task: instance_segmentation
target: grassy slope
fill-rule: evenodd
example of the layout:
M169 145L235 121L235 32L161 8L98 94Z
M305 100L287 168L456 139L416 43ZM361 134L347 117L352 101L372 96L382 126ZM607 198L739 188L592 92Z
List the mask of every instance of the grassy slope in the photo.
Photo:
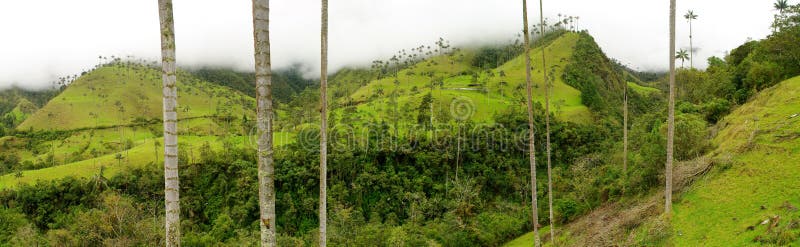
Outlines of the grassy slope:
M533 232L529 232L503 245L505 247L529 247L534 246L534 236ZM545 239L549 239L549 234L550 228L549 226L545 226L539 229L539 239L541 240ZM557 235L556 237L561 244L568 243L568 237L566 236ZM545 242L543 241L541 246L554 246L549 241Z
M694 184L691 190L684 194L674 208L673 241L676 246L704 245L711 246L736 246L756 244L752 240L765 233L767 226L758 224L769 217L780 216L779 224L784 226L800 217L800 212L789 210L782 208L785 201L795 206L800 206L800 132L800 110L800 76L781 83L774 87L763 91L750 102L737 109L722 121L721 126L725 126L713 141L720 147L712 154L718 157L729 157L733 161L731 169L712 175ZM794 230L787 234L798 236L800 232ZM750 226L756 225L755 229L751 231L745 230ZM796 239L794 245L800 244Z
M558 117L564 120L582 123L588 123L592 120L590 110L581 103L580 91L564 83L562 77L563 71L572 56L574 47L579 35L574 33L566 33L546 47L545 51L548 67L555 67L555 74L549 75L555 79L551 87L551 99L552 109ZM506 78L495 77L490 83L490 88L498 88L501 81L507 81L508 85L504 91L503 95L514 101L524 104L524 99L519 96L525 97L524 89L517 93L515 88L525 85L525 61L524 56L520 56L501 66L497 71L502 70L506 72ZM544 104L544 82L541 57L542 57L542 48L531 50L533 96L535 101Z
M63 92L17 127L20 130L48 130L52 129L65 130L103 126L112 126L131 123L137 117L148 119L160 119L162 115L161 92L161 79L159 71L141 66L127 66L114 65L102 67L76 80ZM229 89L206 82L199 81L187 76L179 76L179 118L197 117L215 115L218 110L224 110L233 116L240 117L246 113L250 114L246 107L255 105L252 98Z
M444 83L441 87L437 85L433 92L435 112L443 111L448 115L455 98L461 102L467 102L473 113L470 119L477 122L491 122L494 113L513 105L524 105L525 61L523 56L519 56L491 71L494 76L484 71L479 72L477 82L473 82L472 76L459 74L474 70L469 63L472 52L468 50L463 50L450 57L439 56L432 58L433 63L426 61L400 71L398 77L399 85L395 86L393 77L373 81L349 95L356 102L361 102L357 107L355 118L360 119L364 122L387 118L380 117L394 112L390 94L396 90L398 94L398 111L402 116L401 122L415 123L417 110L423 97L430 92L430 78L422 75L428 72L435 72L435 77L444 77ZM546 52L549 66L556 66L552 91L553 110L560 119L588 124L591 119L589 109L581 103L580 92L564 83L561 74L571 56L578 34L567 33L550 44ZM536 49L531 52L533 70L532 79L534 86L534 99L538 102L544 103L543 72L541 68L541 49ZM382 96L377 95L377 91L384 91ZM505 77L499 76L501 71L505 72ZM482 84L482 86L470 86L470 84ZM488 95L483 90L489 91ZM341 114L339 109L336 114Z
M160 140L153 135L161 130L160 124L131 125L135 116L147 119L157 119L161 117L161 85L159 71L141 66L127 66L114 65L102 67L82 76L40 110L30 116L18 129L23 130L75 130L67 138L39 143L30 148L26 147L29 141L24 138L6 137L0 139L0 144L9 147L4 153L13 153L19 156L22 162L40 163L53 153L57 166L23 172L21 179L10 173L0 177L0 189L14 186L19 182L30 182L70 176L87 177L96 174L103 165L106 169L104 174L113 174L119 170L118 161L114 158L118 152L127 157L121 166L144 165L155 160L153 141ZM248 137L255 132L241 126L241 117L246 114L250 120L255 118L252 109L255 104L252 98L224 87L201 81L180 72L179 77L179 137L182 147L196 149L208 142L214 146L220 146L222 140L226 139L242 145L253 143L254 138ZM294 141L294 133L275 133L275 145L282 145ZM236 119L228 122L206 116L229 115ZM130 149L124 151L124 143L129 140L133 143ZM88 113L102 113L96 118ZM120 112L120 107L126 111Z
M661 92L660 91L660 90L655 88L643 86L638 84L634 82L628 82L628 87L634 91L635 92L642 95L647 95L657 93Z

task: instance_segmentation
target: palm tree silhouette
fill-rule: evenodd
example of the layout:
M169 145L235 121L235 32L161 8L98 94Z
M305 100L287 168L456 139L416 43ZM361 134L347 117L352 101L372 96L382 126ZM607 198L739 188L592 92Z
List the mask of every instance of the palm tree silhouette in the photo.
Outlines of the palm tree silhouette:
M689 53L690 67L693 68L693 52L692 33L692 21L696 19L698 16L691 10L690 10L683 16L688 20L690 28L690 33L689 37L690 39L690 46Z
M681 60L681 66L683 69L685 60L689 59L689 56L686 50L684 49L680 49L676 54L675 58Z
M788 9L789 5L787 1L789 0L778 0L774 3L774 7L776 11L777 9L781 15L783 15L785 10Z
M788 0L776 0L776 1L773 6L775 7L773 8L779 12L779 15L775 15L775 19L773 25L773 32L777 32L778 26L778 20L783 17L784 17L785 10L789 8Z

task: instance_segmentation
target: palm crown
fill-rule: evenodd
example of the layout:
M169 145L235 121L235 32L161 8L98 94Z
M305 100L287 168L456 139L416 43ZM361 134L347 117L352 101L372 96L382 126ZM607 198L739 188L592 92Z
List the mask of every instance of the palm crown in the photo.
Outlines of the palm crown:
M774 4L774 8L780 12L783 13L783 11L789 7L787 0L777 0Z
M676 59L680 59L683 67L683 64L685 60L689 59L689 57L688 52L684 49L680 49L676 54Z
M683 16L688 20L694 20L699 16L695 14L693 14L695 13L691 10L690 10ZM778 0L780 1L784 1L785 3L785 0Z

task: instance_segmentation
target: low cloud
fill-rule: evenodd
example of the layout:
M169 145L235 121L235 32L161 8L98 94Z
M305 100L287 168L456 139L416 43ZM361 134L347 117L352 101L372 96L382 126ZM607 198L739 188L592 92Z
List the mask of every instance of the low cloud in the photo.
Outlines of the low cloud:
M60 76L78 74L98 63L98 55L134 56L157 61L159 53L157 1L119 1L97 0L67 1L45 0L41 1L2 1L0 8L0 38L0 88L16 85L28 88L49 87L49 82ZM521 1L473 0L340 0L330 2L330 62L332 70L351 65L368 65L372 59L390 57L396 50L432 44L441 36L456 45L508 42L521 28ZM667 2L631 0L595 1L587 0L545 1L545 15L553 18L558 13L580 16L580 29L588 29L608 55L636 68L644 70L662 70L667 68ZM174 0L177 44L177 58L181 66L229 66L242 70L253 70L253 55L251 2L246 0L215 1L211 0ZM679 15L691 8L700 16L694 24L696 53L695 63L704 66L706 57L719 56L749 38L763 38L768 32L772 14L770 2L739 0L708 0L679 5ZM319 65L319 0L293 0L289 1L271 1L271 48L274 68L283 68L295 63ZM688 25L682 17L678 19L678 47L688 47ZM531 0L530 19L533 24L538 19L538 4ZM317 66L312 66L312 74L318 73Z

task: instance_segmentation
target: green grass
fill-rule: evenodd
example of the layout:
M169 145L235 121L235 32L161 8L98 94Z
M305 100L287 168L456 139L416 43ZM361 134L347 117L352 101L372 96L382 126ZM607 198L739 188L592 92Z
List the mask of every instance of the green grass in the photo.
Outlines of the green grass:
M533 232L529 232L503 245L505 247L529 247L534 246L534 236ZM548 239L548 241L543 241L541 246L554 246L549 240L550 226L545 226L539 229L539 239L541 240ZM572 241L570 241L569 236L557 235L556 237L559 245L572 245Z
M534 246L534 236L533 232L529 232L512 241L505 244L504 247L527 247ZM547 234L549 234L547 232L543 232L541 228L539 234L540 238L540 239Z
M660 90L655 88L643 86L633 82L628 82L628 87L634 91L635 92L642 95L656 94L661 92Z
M674 206L673 241L676 246L704 245L709 246L732 246L757 245L753 240L758 236L765 236L767 226L759 224L769 217L780 216L779 227L788 225L790 221L799 219L800 212L782 208L785 202L800 208L800 189L798 183L800 176L800 116L790 117L800 113L800 77L784 82L759 94L755 99L732 112L720 125L728 127L723 128L713 142L720 147L713 153L719 157L731 157L731 167L696 183ZM787 232L787 240L794 238L793 244L798 246L800 231L795 229ZM750 226L755 226L755 230L746 230Z
M80 77L55 98L17 127L20 131L31 129L38 130L65 130L103 126L113 126L132 123L137 118L158 119L162 117L162 87L160 71L142 66L130 66L110 65L98 69ZM253 99L235 91L206 82L199 81L183 73L179 78L178 86L179 118L186 118L216 115L220 112L228 113L239 118L244 114L255 115L251 109L255 104Z
M565 83L562 78L563 71L571 59L579 34L567 33L557 39L545 48L546 59L548 68L555 68L555 74L549 75L555 79L551 86L551 109L559 119L580 123L590 123L592 118L590 110L581 103L581 92ZM524 87L526 79L524 56L519 56L496 69L496 74L503 70L506 74L505 78L497 76L490 79L490 88L502 90L503 95L515 101L524 103L525 96ZM542 48L531 50L533 94L534 101L544 104L544 72L542 64ZM500 85L504 80L508 86Z

